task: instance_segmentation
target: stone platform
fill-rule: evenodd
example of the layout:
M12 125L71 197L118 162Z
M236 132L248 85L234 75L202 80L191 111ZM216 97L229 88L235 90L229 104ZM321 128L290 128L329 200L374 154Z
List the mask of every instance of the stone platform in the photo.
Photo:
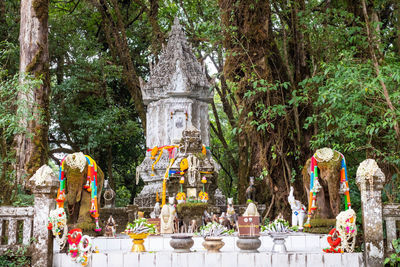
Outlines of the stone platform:
M192 267L221 266L237 267L242 266L276 266L280 267L291 266L301 267L302 266L318 267L339 266L364 266L362 253L328 254L322 252L322 248L327 248L326 235L320 235L300 233L296 233L289 236L286 240L286 245L289 253L282 254L270 253L273 244L271 238L267 236L261 236L262 245L259 249L259 253L242 253L236 245L237 237L232 236L224 237L225 246L221 249L221 253L212 254L206 252L202 245L203 238L199 237L194 237L194 245L191 253L174 253L169 244L170 237L166 236L150 236L145 241L145 246L148 252L142 253L133 253L129 252L133 242L128 237L122 236L115 238L109 238L99 237L94 239L93 242L99 249L99 253L93 254L91 263L88 266L105 267L133 266L154 267L181 267L188 266ZM77 267L82 265L73 264L66 254L57 252L57 247L55 246L56 251L54 255L53 262L53 267Z

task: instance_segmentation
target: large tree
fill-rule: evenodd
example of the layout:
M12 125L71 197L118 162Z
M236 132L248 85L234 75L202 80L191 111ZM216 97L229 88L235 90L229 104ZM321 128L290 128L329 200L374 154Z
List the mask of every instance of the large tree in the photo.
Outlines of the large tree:
M293 92L298 84L307 74L306 56L304 47L303 36L298 32L297 13L302 4L293 3L292 8L286 10L291 28L292 44L285 43L283 58L277 45L276 34L273 29L271 6L270 1L224 0L220 0L221 18L224 29L224 44L227 54L224 66L224 75L230 84L230 89L234 94L235 109L239 112L236 127L239 155L238 178L238 192L244 192L248 183L248 176L262 177L260 200L269 200L273 212L277 212L285 209L287 196L292 179L296 174L298 154L293 152L308 154L306 132L301 133L300 124L302 119L299 115L297 103L290 104ZM238 193L239 202L245 202L244 193ZM293 61L288 59L287 54L292 51ZM302 142L305 149L301 149ZM308 113L304 112L303 118Z
M17 159L16 164L17 180L21 182L25 175L32 175L42 164L47 163L48 156L49 101L50 87L49 64L48 41L48 0L21 0L21 7L20 34L20 63L21 83L24 83L24 75L31 74L42 81L41 85L33 88L27 93L21 93L17 96L24 107L32 112L34 119L21 121L28 131L24 134L21 134L16 137L16 153Z

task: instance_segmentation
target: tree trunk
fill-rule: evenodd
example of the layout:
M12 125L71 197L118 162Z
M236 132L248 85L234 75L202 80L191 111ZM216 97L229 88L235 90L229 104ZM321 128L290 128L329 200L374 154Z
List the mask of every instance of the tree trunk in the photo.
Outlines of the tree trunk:
M20 43L20 63L21 83L24 83L23 74L31 74L42 81L41 85L30 89L27 93L20 92L18 96L20 103L22 102L25 108L32 112L33 119L21 121L22 125L26 126L26 133L18 135L15 140L16 142L16 168L17 182L24 182L25 175L30 176L42 165L48 162L48 136L49 114L49 100L50 88L49 65L48 40L48 0L21 0L21 6Z
M263 176L263 181L256 183L257 192L256 201L269 203L274 195L274 200L270 210L270 215L275 216L280 213L289 215L287 198L294 173L302 163L298 161L300 156L293 155L293 151L300 151L305 154L309 153L308 143L302 141L311 134L295 133L301 130L300 126L308 115L307 111L299 115L298 109L307 110L305 107L288 104L293 90L297 89L297 83L309 75L305 38L301 32L297 17L298 11L304 8L304 2L293 2L291 7L292 21L288 26L293 38L289 43L290 62L283 62L272 30L270 1L232 0L219 0L219 5L222 13L221 17L224 33L224 46L227 55L224 66L224 78L235 85L235 98L238 108L238 142L239 152L238 189L239 204L244 202L244 190L248 182L248 176ZM283 106L285 111L280 114L265 114L266 108L273 110ZM271 89L271 84L281 83L292 82L290 87L279 86L275 89ZM301 183L297 181L294 188L301 188ZM293 67L294 72L288 73L291 68L290 63Z

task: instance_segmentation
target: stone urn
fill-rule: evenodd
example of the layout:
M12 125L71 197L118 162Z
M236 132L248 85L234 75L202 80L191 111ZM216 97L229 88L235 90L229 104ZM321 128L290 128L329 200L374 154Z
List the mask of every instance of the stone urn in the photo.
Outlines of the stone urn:
M208 251L206 252L215 253L220 252L220 249L226 244L222 241L222 237L205 237L204 240L203 244L202 242L203 247Z
M288 233L269 233L269 237L270 235L272 239L273 237L273 243L272 252L277 253L286 253L287 251L285 244L285 240L288 235Z
M259 238L259 236L239 236L236 242L237 247L241 248L240 249L240 252L254 253L258 253L258 250L257 250L261 245L261 241Z
M182 253L183 252L191 252L190 249L193 246L194 242L194 241L191 234L175 234L171 235L170 245L173 249L174 247L174 252Z

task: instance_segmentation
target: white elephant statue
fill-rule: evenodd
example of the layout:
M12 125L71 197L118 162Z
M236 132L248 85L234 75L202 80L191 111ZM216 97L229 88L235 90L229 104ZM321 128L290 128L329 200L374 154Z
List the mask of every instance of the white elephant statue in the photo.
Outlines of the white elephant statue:
M299 230L303 230L303 227L304 219L306 215L306 208L299 200L295 200L293 193L294 189L291 185L290 192L290 193L288 197L288 201L291 207L292 211L292 226L299 226Z

